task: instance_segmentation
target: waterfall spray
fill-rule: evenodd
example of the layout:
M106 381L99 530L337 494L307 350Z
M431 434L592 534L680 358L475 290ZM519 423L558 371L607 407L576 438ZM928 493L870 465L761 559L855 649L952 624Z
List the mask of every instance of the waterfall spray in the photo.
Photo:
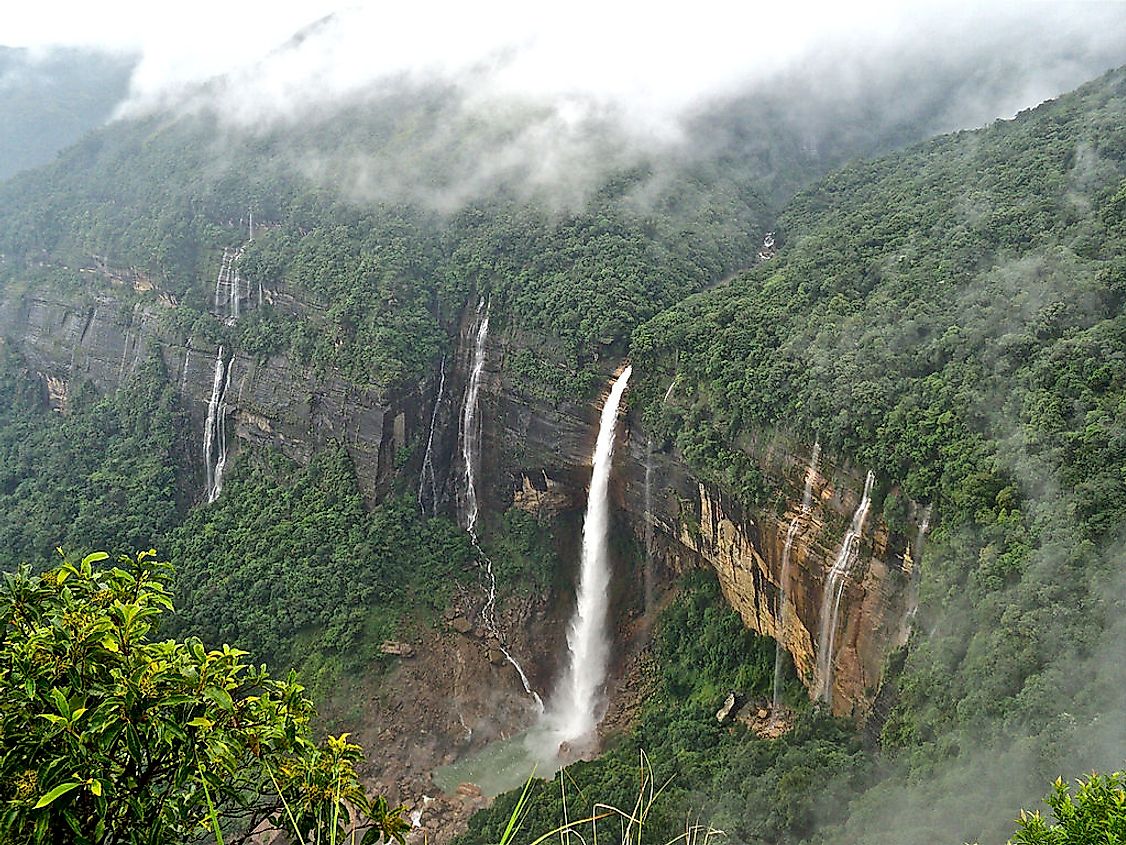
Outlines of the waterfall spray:
M609 483L619 407L633 369L628 365L613 384L601 414L599 431L593 458L593 471L583 527L580 573L575 612L568 633L570 663L549 721L557 742L570 744L591 738L598 721L599 694L606 675L609 652L607 621L609 606Z
M420 473L418 492L418 501L423 516L428 513L425 497L425 487L429 484L430 515L435 514L437 507L437 491L435 473L432 457L433 444L435 431L441 404L443 400L446 377L446 359L443 354L440 367L440 379L437 394L432 412L424 457Z
M818 654L818 696L827 703L831 705L833 659L839 610L846 580L858 552L858 542L869 510L871 492L874 482L874 473L868 470L861 500L833 565L827 574L823 590L821 609Z
M784 544L779 581L779 592L776 629L776 655L773 685L772 713L777 714L779 707L783 652L783 622L787 597L787 590L790 578L790 563L792 555L792 547L802 520L808 517L812 507L812 491L813 479L816 474L820 455L820 445L817 441L813 448L810 461L805 474L802 504L800 513L795 515L788 528Z

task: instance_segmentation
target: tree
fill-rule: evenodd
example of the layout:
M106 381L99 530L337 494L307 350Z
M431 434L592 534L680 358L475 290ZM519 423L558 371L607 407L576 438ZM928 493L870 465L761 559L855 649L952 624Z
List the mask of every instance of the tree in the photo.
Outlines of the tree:
M164 581L172 569L149 550L108 569L93 568L109 558L103 551L34 576L27 567L5 577L0 603L0 843L70 841L92 845L194 841L211 835L219 842L246 842L254 832L285 830L296 842L308 842L315 831L325 842L350 830L362 832L364 844L385 837L402 841L408 827L399 808L366 796L354 768L362 751L344 735L316 744L310 736L314 707L293 673L281 681L243 662L246 652L228 646L208 651L199 640L153 640L161 615L173 609Z
M1039 812L1027 813L1022 811L1011 845L1121 845L1126 842L1126 771L1105 775L1093 773L1086 779L1080 779L1074 796L1062 779L1056 779L1052 791L1045 799L1055 818L1054 822L1047 821Z

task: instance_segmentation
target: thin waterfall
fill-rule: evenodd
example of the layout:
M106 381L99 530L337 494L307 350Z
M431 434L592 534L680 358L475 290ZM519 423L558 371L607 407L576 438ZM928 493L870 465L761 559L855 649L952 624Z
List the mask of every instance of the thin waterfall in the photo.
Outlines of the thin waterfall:
M418 502L423 515L427 515L428 511L425 498L425 487L429 484L430 515L435 514L437 507L437 493L435 473L432 457L433 442L438 416L443 399L446 377L446 359L444 354L441 359L439 387L432 412L424 457L420 473L418 492Z
M788 585L790 578L790 565L792 554L792 548L802 520L807 519L812 507L812 484L817 471L821 448L819 442L815 442L809 463L805 474L802 504L800 513L795 515L788 528L784 544L779 581L779 594L777 610L776 635L776 657L773 684L773 693L772 712L776 714L779 710L784 649L782 644L783 636L783 624Z
M185 356L181 375L180 392L180 396L185 396L191 355L191 347L187 346L185 349Z
M839 610L846 580L858 552L858 544L870 505L870 497L875 478L873 472L868 470L862 497L835 561L828 573L824 584L820 618L819 644L817 658L818 697L831 705L833 660Z
M234 367L234 355L232 355L226 367L226 373L220 397L219 415L216 421L216 438L218 442L219 452L216 462L213 478L213 485L209 498L209 502L215 501L221 493L224 473L228 456L228 441L226 429L226 420L230 409L226 402L226 396L229 389L232 374Z
M909 572L913 588L910 593L911 597L911 603L906 614L906 624L909 631L914 625L918 610L918 584L921 577L921 568L923 549L925 538L929 530L932 515L933 503L928 503L922 512L922 515L915 540L913 549L909 554L911 565Z
M677 374L670 383L662 399L662 403L667 403L671 397L678 380L679 376Z
M212 391L208 406L208 410L204 430L203 450L206 473L206 495L208 503L214 501L213 491L214 487L214 464L213 455L216 430L216 422L219 410L224 379L223 347L219 345L214 370Z
M602 411L594 455L592 476L583 528L580 572L575 612L568 631L569 664L560 692L548 721L559 746L592 738L598 719L599 694L606 676L609 653L608 621L610 568L609 551L609 485L619 408L633 368L628 366L614 382Z
M647 437L645 470L644 477L644 537L645 549L643 581L644 579L644 607L647 618L653 608L655 588L653 566L654 544L654 531L652 507L653 445L652 437Z
M233 276L231 280L231 290L229 304L229 317L233 320L237 320L240 315L241 287L241 281L240 272L237 264L234 269Z
M508 650L500 634L495 616L496 596L496 580L491 559L482 551L476 529L479 514L475 470L479 462L480 433L479 414L479 396L486 358L489 320L489 305L481 298L478 306L474 331L474 346L461 423L462 458L464 465L464 485L461 515L461 523L469 535L480 560L486 583L487 598L481 614L486 629L497 640L500 650L508 662L516 671L527 694L533 698L539 711L543 712L543 700L532 687L525 671ZM431 437L434 432L432 418Z
M220 270L217 277L214 295L214 307L217 314L219 312L223 287L228 282L232 259L232 256L229 249L224 247Z

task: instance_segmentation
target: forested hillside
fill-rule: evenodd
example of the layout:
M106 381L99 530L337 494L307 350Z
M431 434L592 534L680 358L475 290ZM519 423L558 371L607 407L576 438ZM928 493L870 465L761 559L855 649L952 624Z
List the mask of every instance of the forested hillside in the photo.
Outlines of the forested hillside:
M642 751L659 783L673 778L649 822L654 836L671 839L694 814L743 843L1003 842L1017 812L1058 776L1121 767L1126 749L1126 578L1122 549L1126 486L1126 69L1008 120L918 143L953 106L939 85L905 113L884 102L892 82L803 120L789 111L802 85L714 103L685 123L685 143L637 152L609 125L594 127L575 180L549 180L525 163L496 164L487 154L542 125L534 105L514 106L490 122L477 119L458 87L401 82L294 123L241 127L205 109L132 118L93 131L49 165L0 184L0 298L32 313L48 291L66 320L86 315L73 350L38 323L34 365L18 329L0 339L0 571L104 549L116 555L154 547L174 562L177 606L159 633L243 645L281 670L301 667L315 696L330 701L344 676L371 684L355 708L383 706L403 676L398 639L424 642L451 676L425 678L457 735L435 739L371 730L372 741L438 764L478 744L461 705L500 712L493 674L474 679L485 691L474 701L464 656L512 675L496 615L520 621L527 650L562 647L586 481L559 461L508 477L506 460L527 444L493 441L495 465L485 464L480 537L458 510L471 464L464 442L506 402L522 420L506 432L564 449L566 414L586 426L610 373L628 359L635 373L626 398L630 442L683 465L749 515L788 506L758 463L764 443L817 443L847 475L877 474L872 521L907 550L926 544L908 645L890 655L864 729L812 702L793 671L783 671L789 732L771 739L715 717L728 692L766 701L774 679L775 643L747 631L708 573L683 574L687 553L666 569L663 600L616 597L617 628L641 681L601 755L534 787L525 829L544 831L600 801L629 805ZM337 393L380 412L373 460L380 483L364 488L347 436L317 429L330 378ZM126 315L117 387L98 392L74 358L99 307ZM259 364L287 374L299 395L276 398L276 420L238 405ZM225 415L242 428L221 494L200 482ZM519 797L510 793L473 819L462 843L499 842ZM495 346L480 345L485 399L469 409L472 343L487 313ZM225 260L237 260L246 311L220 307L216 278ZM620 568L634 576L653 549L615 524ZM152 316L154 346L129 364L130 335ZM658 526L678 542L701 527L685 501L677 526ZM203 401L185 387L206 366ZM520 707L538 698L521 671ZM234 355L249 375L231 386ZM430 460L431 501L421 493ZM640 495L624 481L614 496Z
M124 99L135 60L129 57L74 49L57 49L34 52L0 46L0 181L21 171L45 164L58 152L78 140L83 134L107 121L118 103Z
M1068 96L978 132L950 135L898 155L845 168L795 199L779 222L787 244L776 261L661 315L635 332L633 350L647 399L645 421L717 478L746 433L780 428L821 443L902 485L902 495L934 505L941 522L924 559L920 618L899 683L899 701L882 732L882 749L899 777L918 778L918 795L899 785L865 798L844 841L924 841L935 832L922 819L962 816L965 836L974 835L973 815L923 786L958 759L966 785L976 777L1018 785L1027 774L1091 765L1105 753L1111 766L1123 747L1122 688L1123 581L1120 542L1126 503L1126 319L1122 313L1126 294L1126 74L1118 70ZM915 832L875 830L891 802L918 816ZM882 505L889 524L895 524L901 503L892 495ZM682 387L666 405L660 395L674 373Z

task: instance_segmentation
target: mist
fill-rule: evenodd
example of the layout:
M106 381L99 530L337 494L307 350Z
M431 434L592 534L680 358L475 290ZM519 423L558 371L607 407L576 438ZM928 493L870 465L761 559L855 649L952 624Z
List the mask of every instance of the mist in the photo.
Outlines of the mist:
M776 202L848 158L881 153L940 132L975 127L1037 104L1126 61L1126 17L1117 3L994 4L867 2L859 5L698 3L689 14L632 3L609 6L586 1L549 9L509 1L476 7L433 0L401 8L323 2L224 9L213 3L189 11L155 11L142 4L121 4L115 17L83 12L48 21L34 11L8 12L10 36L30 44L75 43L111 50L134 50L141 56L117 116L131 118L165 112L215 115L232 139L328 122L344 113L369 113L398 102L441 97L441 106L412 117L410 143L397 144L393 132L362 149L337 145L334 132L325 132L319 148L298 150L287 164L360 200L411 200L445 211L504 187L566 207L581 203L609 173L654 161L736 160L757 169L758 188Z

